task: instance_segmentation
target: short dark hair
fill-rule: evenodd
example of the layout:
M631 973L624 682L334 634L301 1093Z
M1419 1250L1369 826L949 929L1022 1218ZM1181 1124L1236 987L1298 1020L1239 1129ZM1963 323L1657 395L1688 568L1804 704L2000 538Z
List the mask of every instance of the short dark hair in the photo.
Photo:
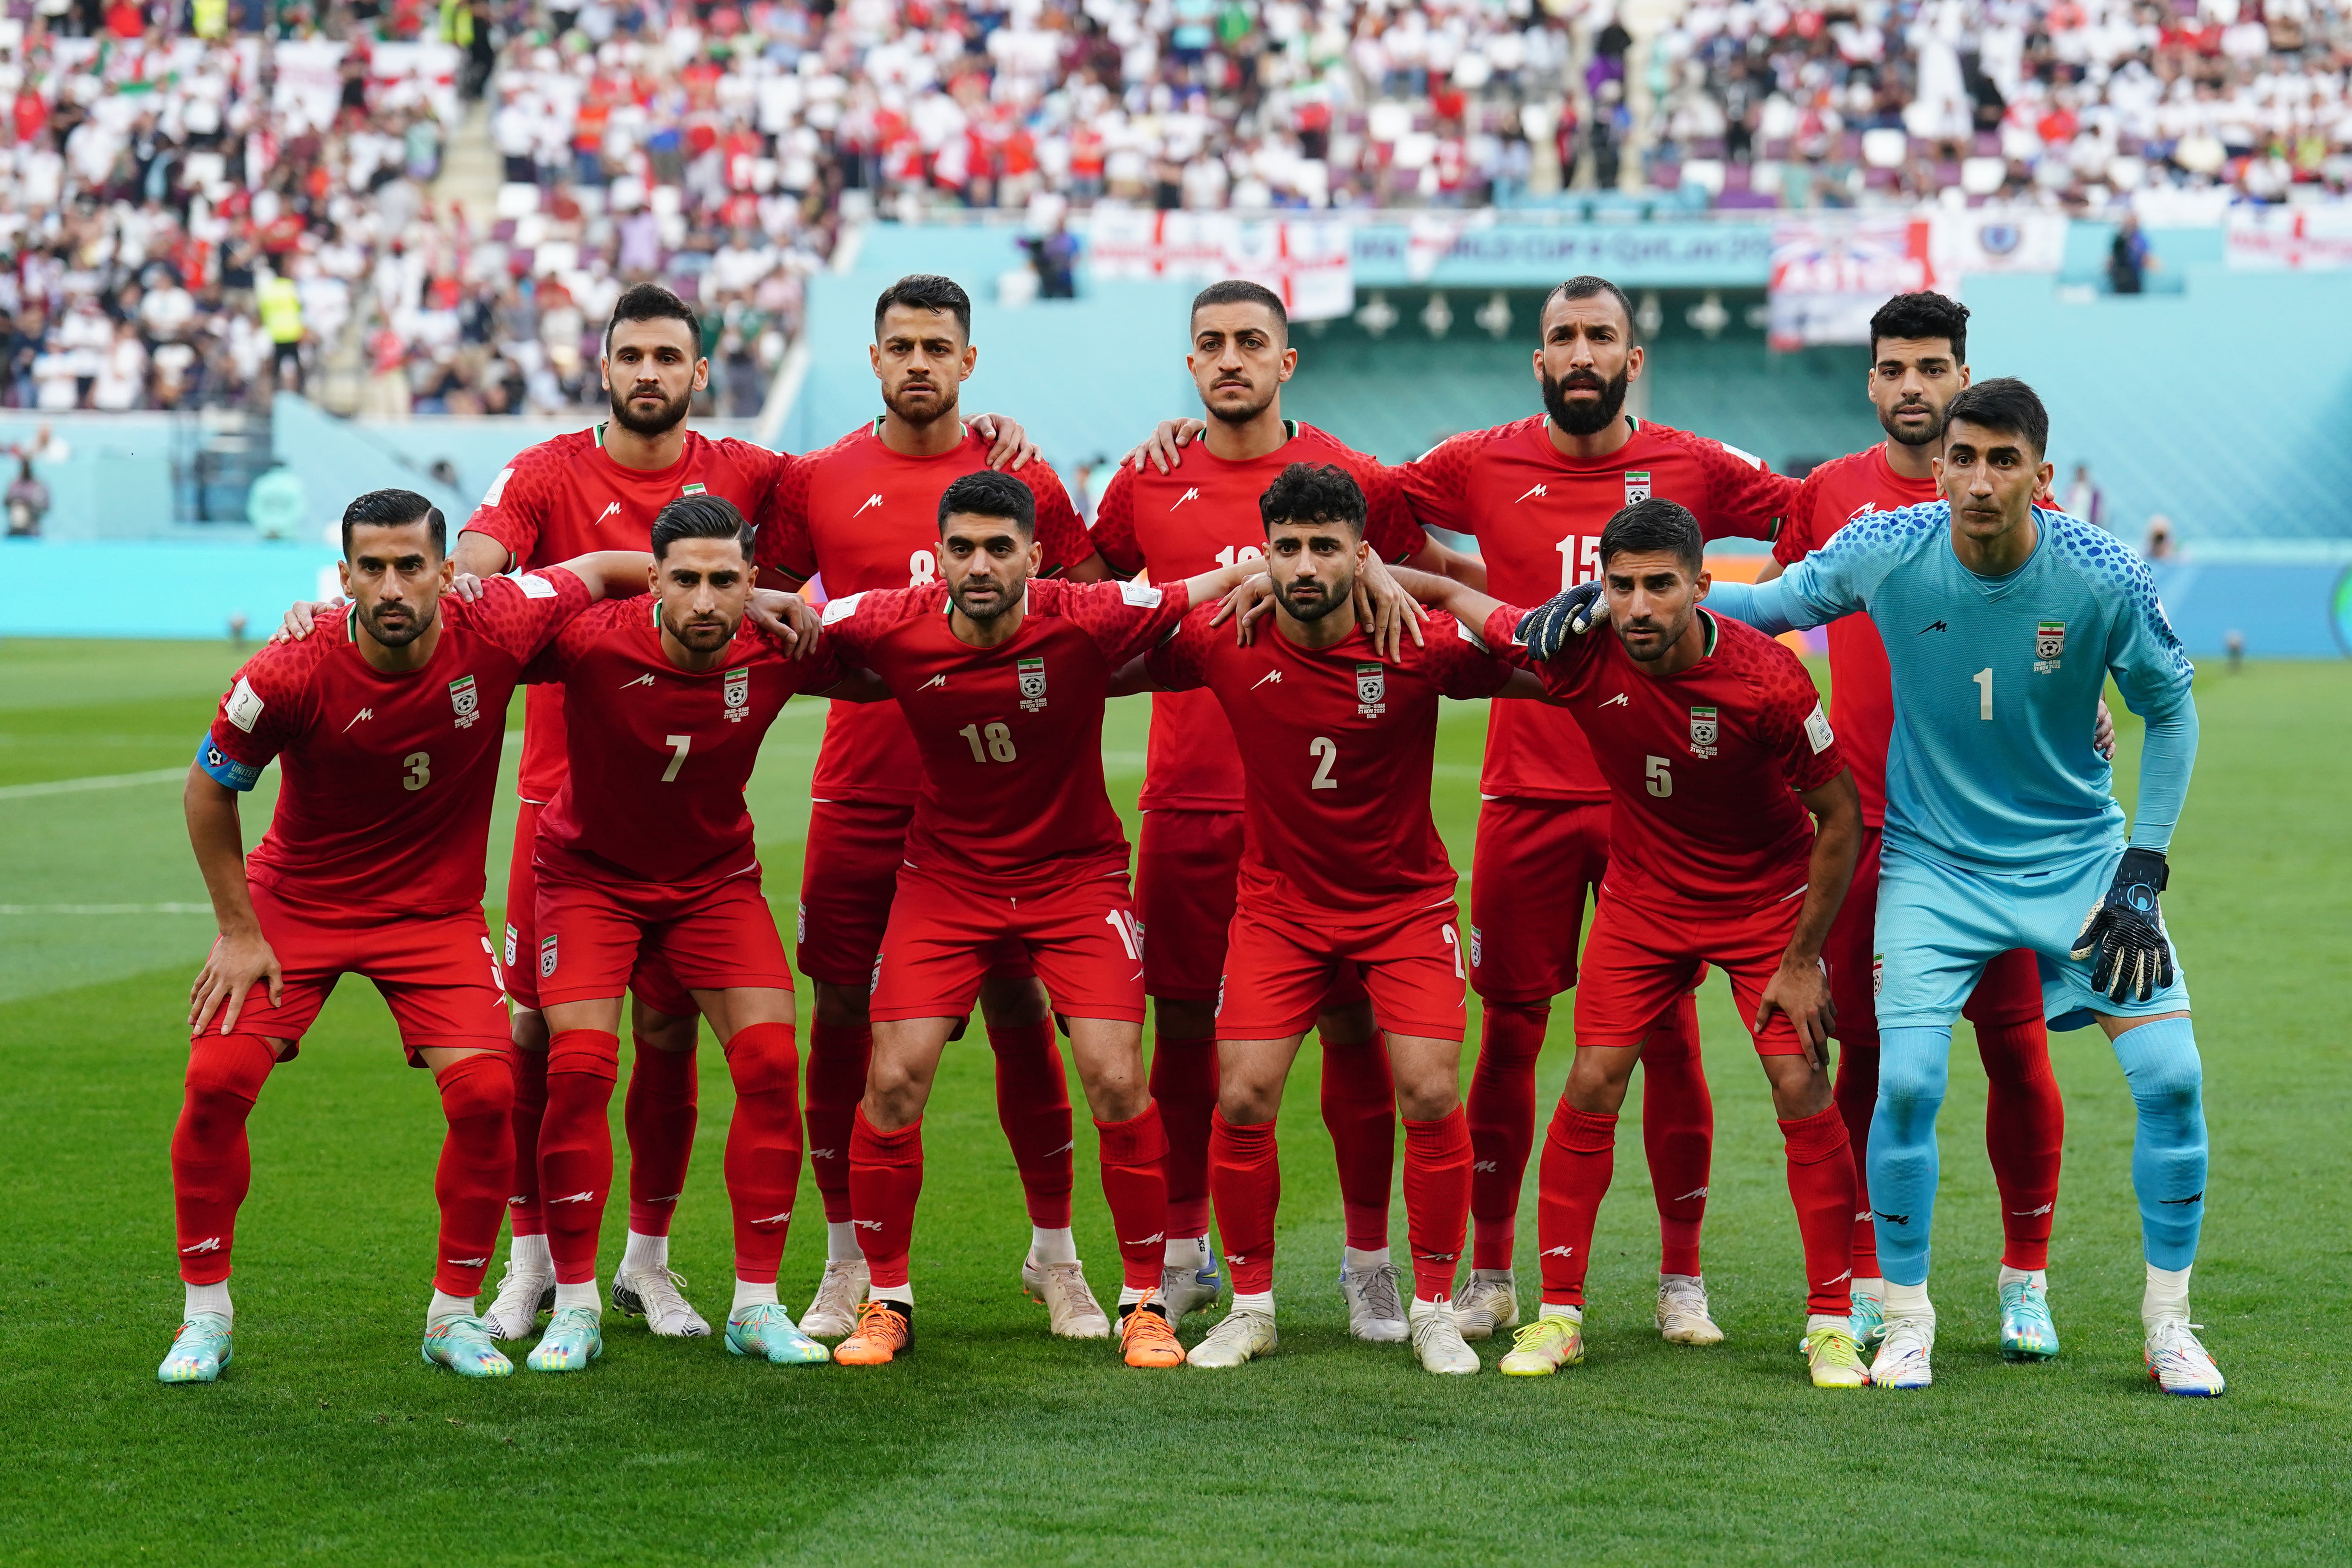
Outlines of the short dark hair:
M1034 538L1035 531L1035 499L1028 485L1006 473L983 468L962 476L948 486L940 501L939 526L943 534L950 515L958 513L1001 519L1013 522L1023 536Z
M1932 290L1898 294L1879 308L1869 322L1871 350L1874 360L1876 345L1881 339L1928 340L1940 338L1948 341L1956 363L1966 363L1966 332L1969 311L1966 306Z
M2017 378L2000 377L1976 384L1959 393L1947 408L1947 425L1963 421L1979 427L2022 437L2031 445L2037 457L2046 456L2049 426L2048 416L2042 402L2029 385Z
M348 503L341 520L341 547L347 559L352 552L354 527L359 525L398 527L423 521L426 524L436 554L446 554L446 527L445 514L424 495L403 489L384 489L363 493Z
M1624 506L1611 518L1601 532L1599 548L1603 567L1619 553L1670 553L1695 575L1704 568L1704 536L1693 514L1682 505L1664 498L1653 497Z
M1367 522L1367 501L1355 479L1346 468L1333 464L1294 463L1287 466L1260 497L1261 521L1267 531L1279 523L1339 522L1361 536Z
M1605 294L1615 300L1625 316L1629 331L1633 328L1634 311L1629 298L1621 288L1609 279L1594 275L1579 275L1556 285L1547 295L1539 310L1548 309L1554 300L1580 300Z
M734 540L739 543L748 563L753 552L752 531L737 506L721 497L705 492L677 497L663 506L651 528L651 552L657 561L665 556L669 544L681 540Z
M952 313L965 340L969 342L971 321L971 303L967 292L950 279L940 275L911 274L900 278L878 295L875 309L875 329L878 337L886 312L894 306Z
M1213 283L1196 294L1191 307L1191 315L1196 317L1202 309L1222 305L1258 305L1268 310L1286 341L1288 320L1286 310L1279 295L1263 284L1242 279L1228 279Z
M677 295L659 284L643 281L625 289L616 300L604 334L604 345L608 351L614 329L622 322L669 319L680 321L688 326L697 357L702 354L702 335L698 313Z

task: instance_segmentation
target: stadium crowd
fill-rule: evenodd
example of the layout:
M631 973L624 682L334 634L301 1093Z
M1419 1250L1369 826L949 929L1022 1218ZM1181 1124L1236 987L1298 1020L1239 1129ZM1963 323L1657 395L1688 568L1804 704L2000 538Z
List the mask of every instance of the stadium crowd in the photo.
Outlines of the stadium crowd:
M45 410L234 405L271 385L321 386L331 405L371 414L547 412L596 403L593 329L628 281L662 276L702 307L714 370L709 412L752 414L801 318L803 278L828 257L842 214L1117 202L1159 209L1517 205L1620 192L1675 205L1769 207L1991 199L2093 206L2143 185L2183 185L2259 201L2340 197L2352 175L2352 12L2328 0L1932 0L1928 2L1716 0L1620 12L1612 0L1446 0L1409 7L1370 0L999 0L726 5L598 0L567 8L483 0L433 15L370 2L317 21L290 6L266 37L258 6L84 5L0 25L0 398ZM455 136L488 136L497 163L471 206L436 177ZM469 126L462 99L488 99Z

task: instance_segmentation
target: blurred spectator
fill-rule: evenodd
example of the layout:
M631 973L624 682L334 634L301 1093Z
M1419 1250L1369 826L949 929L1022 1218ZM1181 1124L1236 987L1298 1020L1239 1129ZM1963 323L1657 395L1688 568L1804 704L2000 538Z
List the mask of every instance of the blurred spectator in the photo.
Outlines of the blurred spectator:
M2092 480L2087 464L2077 462L2063 494L2061 504L2063 511L2082 521L2104 527L2102 493Z
M48 489L34 473L30 457L18 456L19 472L5 490L6 532L9 537L31 537L39 534L42 521L51 504Z
M299 537L308 513L307 489L299 476L278 459L253 481L247 493L247 518L258 538L279 542Z
M2118 226L2111 241L2107 271L2112 290L2116 294L2137 295L2143 291L2146 273L2151 263L2147 241L2141 233L2136 216L2126 215Z
M2143 551L2144 558L2151 562L2167 562L2175 559L2177 549L2171 525L2168 517L2160 513L2151 515L2148 521Z

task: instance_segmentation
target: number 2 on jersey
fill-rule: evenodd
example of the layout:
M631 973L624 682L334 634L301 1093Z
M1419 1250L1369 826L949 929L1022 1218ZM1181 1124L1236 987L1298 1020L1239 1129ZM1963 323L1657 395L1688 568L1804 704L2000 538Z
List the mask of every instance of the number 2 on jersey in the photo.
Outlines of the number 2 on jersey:
M1310 742L1309 752L1311 757L1318 759L1318 765L1313 775L1310 787L1316 790L1339 788L1339 781L1331 776L1338 756L1337 743L1328 737L1318 736Z

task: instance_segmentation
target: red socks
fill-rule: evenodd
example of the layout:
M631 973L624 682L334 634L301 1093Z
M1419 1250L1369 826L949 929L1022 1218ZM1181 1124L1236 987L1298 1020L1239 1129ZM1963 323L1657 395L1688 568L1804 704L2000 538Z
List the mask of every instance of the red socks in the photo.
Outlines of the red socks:
M435 1076L448 1126L435 1180L441 1221L435 1288L443 1294L468 1300L478 1295L496 1245L512 1168L511 1121L514 1100L514 1079L508 1042L496 1041L495 1048L452 1062Z
M1470 1203L1475 1225L1473 1263L1475 1269L1507 1270L1512 1267L1517 1214L1526 1166L1531 1152L1535 1119L1537 1063L1549 1023L1549 1002L1514 1003L1484 1001L1481 1043L1467 1100L1467 1124L1474 1157Z
M1860 1030L1839 1037L1840 1048L1833 1090L1835 1106L1847 1132L1855 1195L1852 1247L1852 1268L1854 1278L1881 1278L1867 1182L1867 1151L1879 1078L1880 1041L1875 1030L1864 1035Z
M1581 1306L1597 1212L1613 1176L1616 1115L1588 1113L1574 1109L1561 1100L1547 1135L1539 1173L1538 1223L1543 1302Z
M1338 1045L1325 1037L1320 1095L1322 1115L1333 1142L1343 1207L1346 1246L1361 1250L1379 1250L1389 1246L1389 1212L1394 1165L1395 1100L1393 1080L1383 1037L1376 1031L1368 1041Z
M553 1035L546 1056L547 1108L537 1144L549 1247L558 1284L591 1284L595 1279L598 1237L614 1168L607 1111L617 1073L618 1037L612 1032L575 1028Z
M1156 1037L1149 1087L1162 1121L1168 1150L1165 1163L1169 1235L1178 1237L1206 1237L1210 1225L1209 1152L1211 1121L1218 1094L1218 1058L1213 1037L1176 1037L1160 1029Z
M1704 1072L1695 998L1685 994L1653 1027L1642 1051L1643 1144L1661 1223L1661 1273L1697 1276L1701 1271L1699 1240L1710 1177L1714 1108Z
M1167 1201L1163 1165L1168 1147L1161 1117L1156 1103L1133 1119L1111 1124L1096 1120L1101 1179L1122 1259L1123 1284L1129 1289L1150 1290L1160 1285L1167 1226Z
M276 1059L270 1041L252 1035L217 1035L207 1032L193 1038L184 1081L184 1105L170 1144L181 1277L187 1284L206 1285L223 1282L230 1273L236 1215L249 1187L250 1167L246 1120Z
M994 1057L998 1113L1020 1174L1032 1225L1045 1229L1063 1229L1070 1226L1075 1145L1071 1106L1063 1060L1055 1043L1051 1017L1029 1026L991 1026L987 1031Z
M1261 1294L1272 1290L1276 1215L1280 1197L1280 1171L1275 1121L1235 1127L1219 1112L1213 1114L1210 1147L1210 1182L1225 1265L1235 1294Z
M1789 1189L1797 1212L1809 1282L1808 1313L1844 1316L1850 1312L1855 1183L1848 1133L1838 1107L1834 1104L1809 1117L1779 1121L1785 1140Z
M1415 1298L1431 1301L1450 1300L1458 1269L1471 1198L1473 1151L1465 1116L1459 1106L1440 1120L1405 1121L1406 1143L1403 1183Z
M813 1023L806 1079L805 1146L810 1170L822 1196L826 1221L846 1223L851 1217L849 1153L854 1113L863 1096L871 1052L870 1025L834 1025Z
M742 1281L772 1283L785 1244L802 1164L801 1124L798 1100L798 1061L793 1026L778 1022L748 1026L725 1043L725 1055L737 1096L723 1163L733 1220L736 1277Z
M635 1038L632 1077L625 1100L624 1121L631 1162L629 1183L629 1229L646 1236L667 1236L688 1172L698 1121L696 1051L664 1052L639 1037Z
M515 1089L510 1121L513 1158L507 1205L509 1228L516 1237L542 1235L546 1229L540 1184L539 1145L548 1095L548 1052L516 1049L513 1060Z
M874 1290L907 1288L912 1226L924 1173L920 1120L895 1132L877 1132L865 1118L861 1108L852 1107L853 1125L848 1142L851 1204L861 1247L868 1265Z
M2039 1019L2016 1026L1977 1025L1978 1043L1990 1082L1985 1138L2001 1203L2005 1265L2021 1269L2045 1268L2062 1160L2065 1110L2050 1065L2046 1027Z

